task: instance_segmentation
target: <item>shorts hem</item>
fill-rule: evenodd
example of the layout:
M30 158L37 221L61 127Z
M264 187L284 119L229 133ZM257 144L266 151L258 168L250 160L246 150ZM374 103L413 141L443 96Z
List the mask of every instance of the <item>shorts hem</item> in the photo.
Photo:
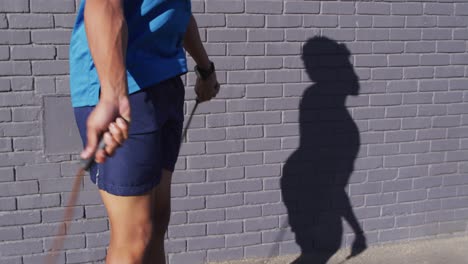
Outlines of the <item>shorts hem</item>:
M139 196L145 194L159 184L160 180L159 176L158 179L150 183L142 185L136 186L121 186L103 183L104 182L98 181L97 185L98 189L105 191L113 195L120 196ZM91 181L95 184L97 183L91 179Z

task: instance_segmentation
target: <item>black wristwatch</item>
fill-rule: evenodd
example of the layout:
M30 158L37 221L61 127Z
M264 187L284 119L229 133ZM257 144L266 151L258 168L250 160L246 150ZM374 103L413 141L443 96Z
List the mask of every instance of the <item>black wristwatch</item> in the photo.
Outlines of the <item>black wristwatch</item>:
M202 80L206 80L215 70L215 68L214 63L210 61L210 68L208 69L204 69L197 65L194 68L195 74L196 72L197 77L201 78Z

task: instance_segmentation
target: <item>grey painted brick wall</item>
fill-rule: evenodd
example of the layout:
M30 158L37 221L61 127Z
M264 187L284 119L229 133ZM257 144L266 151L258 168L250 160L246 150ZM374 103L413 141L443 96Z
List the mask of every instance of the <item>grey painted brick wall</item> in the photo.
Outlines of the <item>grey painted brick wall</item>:
M173 185L173 211L167 244L171 264L191 263L295 253L301 251L287 222L301 219L296 214L315 220L320 211L308 211L306 203L335 202L334 196L316 196L329 179L334 179L342 160L352 161L342 182L331 181L343 198L347 196L369 244L467 234L468 206L468 3L464 0L318 1L282 0L197 0L192 3L206 47L218 67L222 90L216 100L200 105L178 162ZM66 106L68 98L68 43L77 6L76 0L0 0L0 263L38 263L51 248L52 237L60 224L64 205L69 197L80 145L69 141L77 138L70 111L53 111L57 104ZM61 263L79 263L102 262L109 237L106 214L95 187L87 179L70 223L70 234L59 257ZM322 44L322 50L310 49L311 69L318 70L317 83L311 81L302 58L306 43L314 43L315 36L325 36L350 51L351 72L335 75L346 63L336 58L346 56ZM351 143L345 136L332 138L343 130L336 116L346 117L344 109L350 114L345 123L358 143L352 158L338 155ZM334 84L358 75L359 95L333 94ZM349 246L355 237L347 222L343 220L344 231L337 238L342 246ZM187 78L187 109L193 107L195 75L190 73ZM292 194L304 198L288 205L287 197ZM305 107L308 94L313 94L309 113ZM307 159L294 164L297 155ZM334 146L337 157L327 154ZM341 217L337 225L331 227L341 231ZM333 104L338 97L342 99L341 106ZM299 179L299 183L288 183L287 179ZM333 119L333 109L342 109ZM309 153L315 161L307 161ZM322 90L325 83L331 89Z

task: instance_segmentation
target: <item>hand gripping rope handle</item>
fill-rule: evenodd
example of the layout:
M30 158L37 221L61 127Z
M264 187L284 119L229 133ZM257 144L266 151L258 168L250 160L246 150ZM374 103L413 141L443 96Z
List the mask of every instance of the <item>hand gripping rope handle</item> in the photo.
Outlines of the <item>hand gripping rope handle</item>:
M57 235L53 242L51 250L46 257L45 264L52 264L57 263L57 258L60 252L55 252L62 249L64 240L67 232L67 228L66 221L72 218L73 207L75 206L79 194L80 184L84 175L84 171L88 171L94 163L95 159L95 153L90 158L86 159L82 159L80 162L81 167L75 178L72 190L71 195L65 209L64 216L62 223L60 227ZM194 114L200 102L197 98L195 105L192 110L186 125L183 131L181 140L183 141L186 136L189 127ZM97 151L105 149L106 145L103 138L101 136Z

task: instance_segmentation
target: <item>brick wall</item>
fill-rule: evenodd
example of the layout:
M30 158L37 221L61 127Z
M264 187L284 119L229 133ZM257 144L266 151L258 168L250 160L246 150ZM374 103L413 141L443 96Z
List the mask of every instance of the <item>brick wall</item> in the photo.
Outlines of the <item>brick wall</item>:
M217 99L201 105L193 121L173 179L173 208L168 244L171 264L190 263L296 253L324 246L334 249L353 244L353 221L364 230L368 244L467 234L468 206L468 44L468 5L465 0L391 1L201 0L192 2L206 48L217 66L222 89ZM0 0L0 263L38 263L51 247L52 237L60 224L64 205L69 197L80 146L69 103L68 44L77 4L74 0ZM69 226L70 232L59 258L61 263L86 263L103 261L109 236L106 214L95 187L87 179ZM194 75L188 74L186 110L192 108ZM288 226L288 214L293 231Z

